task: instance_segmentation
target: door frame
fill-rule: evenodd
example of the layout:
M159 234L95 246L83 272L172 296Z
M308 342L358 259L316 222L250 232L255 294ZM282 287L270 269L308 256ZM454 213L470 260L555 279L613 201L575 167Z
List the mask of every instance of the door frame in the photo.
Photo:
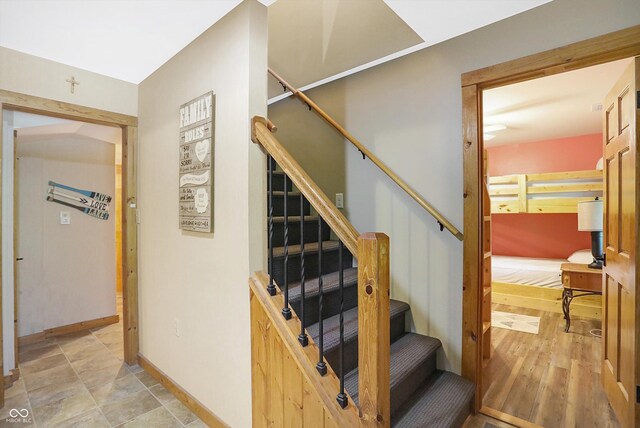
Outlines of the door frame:
M0 89L0 139L2 135L3 117L4 111L18 111L121 128L122 132L122 148L121 152L122 170L122 188L121 192L122 208L122 253L123 317L124 361L130 365L137 363L139 347L138 326L137 233L136 215L137 203L136 180L137 176L135 156L136 152L138 119L136 117L38 97ZM0 277L0 373L3 372L4 364L1 350L3 345L2 314L2 283ZM4 407L4 376L0 375L0 407ZM0 216L0 239L2 221ZM0 190L3 179L0 175ZM0 150L0 163L3 156ZM2 253L0 248L0 260L2 260Z
M462 364L462 375L476 384L475 411L482 411L483 406L482 385L483 378L482 355L483 344L482 325L482 311L483 307L482 290L483 255L482 250L483 235L482 222L482 163L484 146L482 128L482 94L484 90L547 76L640 55L640 25L632 27L543 52L531 55L462 74L461 79L462 95L463 165L464 231L465 237L463 245L463 283Z

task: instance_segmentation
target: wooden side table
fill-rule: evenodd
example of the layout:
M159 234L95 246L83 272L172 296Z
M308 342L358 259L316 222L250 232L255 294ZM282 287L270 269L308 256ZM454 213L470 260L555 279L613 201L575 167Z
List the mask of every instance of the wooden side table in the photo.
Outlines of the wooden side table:
M570 304L574 298L591 295L602 295L602 270L589 268L587 264L567 263L561 264L563 290L562 301L562 307L566 323L565 332L569 331L571 321L570 318Z

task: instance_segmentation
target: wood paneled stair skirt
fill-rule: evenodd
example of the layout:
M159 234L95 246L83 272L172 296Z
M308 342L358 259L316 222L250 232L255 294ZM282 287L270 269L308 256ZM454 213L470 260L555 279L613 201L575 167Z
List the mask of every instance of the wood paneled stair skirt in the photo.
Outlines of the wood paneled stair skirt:
M367 233L360 235L275 138L272 124L263 118L254 118L252 140L264 148L268 158L268 186L269 273L258 272L250 278L252 358L253 426L344 427L349 426L460 427L472 411L476 385L459 376L437 368L436 356L442 346L439 339L410 332L405 327L410 308L407 303L389 299L389 239L385 234Z

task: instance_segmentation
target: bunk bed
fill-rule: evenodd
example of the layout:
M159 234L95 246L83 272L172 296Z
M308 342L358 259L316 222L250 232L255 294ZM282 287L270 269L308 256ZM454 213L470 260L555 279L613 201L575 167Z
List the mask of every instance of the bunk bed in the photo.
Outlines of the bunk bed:
M603 191L602 170L588 170L533 174L522 174L488 177L488 192L490 200L491 214L514 214L577 213L577 202L592 200L597 196L601 197ZM520 257L509 257L492 255L490 263L491 277L491 301L495 303L541 310L562 313L562 281L560 265L572 259L536 259ZM599 319L601 315L601 296L588 296L572 304L572 311L575 315Z

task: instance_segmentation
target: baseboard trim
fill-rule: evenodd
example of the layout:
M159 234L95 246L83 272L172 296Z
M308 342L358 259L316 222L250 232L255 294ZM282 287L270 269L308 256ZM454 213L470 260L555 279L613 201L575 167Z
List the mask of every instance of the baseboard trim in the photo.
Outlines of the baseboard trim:
M195 414L205 423L210 427L218 427L225 428L229 427L213 413L168 376L142 355L138 353L138 364L144 369L170 392L181 402Z
M112 316L104 317L80 322L47 329L41 332L19 337L18 342L19 346L27 345L41 341L51 337L54 337L71 333L105 326L119 322L119 315L114 315Z
M13 384L15 382L19 379L20 375L20 371L18 367L14 369L10 370L10 374L5 376L4 377L4 389L10 388Z

